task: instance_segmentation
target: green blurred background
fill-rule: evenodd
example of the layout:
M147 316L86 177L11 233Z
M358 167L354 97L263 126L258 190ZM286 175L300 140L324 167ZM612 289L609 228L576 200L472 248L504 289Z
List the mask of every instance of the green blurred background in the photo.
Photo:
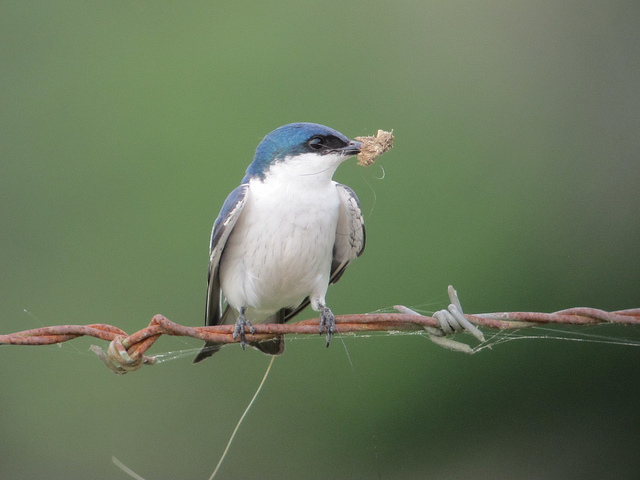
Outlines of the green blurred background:
M352 136L374 134L377 128L395 129L397 147L368 169L345 163L335 176L360 194L368 229L367 251L328 294L334 313L366 313L401 303L433 311L446 306L446 285L455 285L468 312L524 310L549 311L580 305L612 310L640 306L640 4L636 1L494 1L216 2L132 1L3 1L0 5L0 332L60 324L111 323L131 332L143 328L156 312L189 326L202 324L210 227L227 193L239 182L260 138L282 124L297 121L321 122ZM326 350L320 337L291 340L241 429L217 479L539 479L640 478L640 331L635 328L601 328L584 332L629 340L637 346L538 339L511 341L471 356L442 350L418 335L338 339ZM113 455L147 479L207 479L267 367L268 357L233 345L201 365L189 363L200 342L162 338L151 353L195 349L189 355L120 378L110 373L87 348L98 340L80 339L59 347L1 347L0 352L0 475L1 479L129 478L110 462Z

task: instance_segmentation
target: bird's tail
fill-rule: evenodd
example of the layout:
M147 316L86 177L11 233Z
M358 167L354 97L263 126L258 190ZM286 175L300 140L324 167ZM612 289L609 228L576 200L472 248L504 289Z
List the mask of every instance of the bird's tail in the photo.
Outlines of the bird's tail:
M284 337L282 335L271 339L258 342L248 342L247 344L265 354L270 355L281 355L284 351Z
M202 349L199 351L193 360L193 364L198 363L208 358L217 352L222 348L223 344L218 342L206 342Z

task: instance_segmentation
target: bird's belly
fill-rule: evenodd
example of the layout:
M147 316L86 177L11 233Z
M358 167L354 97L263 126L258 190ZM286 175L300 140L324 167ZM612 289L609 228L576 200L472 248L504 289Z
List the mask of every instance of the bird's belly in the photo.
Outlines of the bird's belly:
M317 294L324 296L329 280L333 247L337 228L338 200L319 202L315 205L307 205L303 202L278 208L263 202L247 205L227 242L221 259L220 272L221 288L229 304L237 309L244 306L268 315L282 308L298 305L305 297Z

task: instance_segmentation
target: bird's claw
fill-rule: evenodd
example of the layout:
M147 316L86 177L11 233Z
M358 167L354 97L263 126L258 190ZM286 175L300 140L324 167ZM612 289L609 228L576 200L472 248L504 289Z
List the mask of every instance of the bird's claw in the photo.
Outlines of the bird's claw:
M319 332L321 335L326 331L326 346L329 347L332 336L336 331L336 326L335 317L331 310L327 307L322 307L320 311Z
M249 327L249 332L254 335L255 331L255 327L242 315L236 320L233 336L234 339L240 337L240 343L243 350L245 349L246 345L246 328Z

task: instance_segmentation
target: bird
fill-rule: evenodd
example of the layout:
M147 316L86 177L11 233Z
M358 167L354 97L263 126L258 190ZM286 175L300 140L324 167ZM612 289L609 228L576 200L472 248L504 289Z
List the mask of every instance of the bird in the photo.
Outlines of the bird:
M258 145L241 184L228 195L214 223L211 236L206 302L205 326L235 324L233 338L238 338L244 350L246 343L268 355L278 355L284 352L284 336L261 341L246 342L246 329L253 333L253 323L285 323L309 306L320 314L319 334L326 333L327 347L335 330L335 316L325 301L328 286L338 281L349 264L363 253L366 239L364 221L358 197L350 187L334 181L332 177L341 163L360 152L362 144L327 126L305 122L284 125L267 134ZM209 357L221 349L222 343L207 341L192 362L197 363Z

